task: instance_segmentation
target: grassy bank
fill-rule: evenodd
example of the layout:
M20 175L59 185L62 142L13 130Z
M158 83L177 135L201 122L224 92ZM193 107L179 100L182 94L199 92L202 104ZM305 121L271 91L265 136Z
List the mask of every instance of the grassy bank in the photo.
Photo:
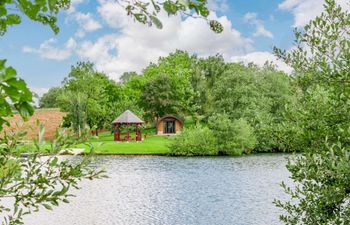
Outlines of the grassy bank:
M146 138L141 142L137 142L133 141L129 142L113 142L113 136L110 132L100 133L98 138L91 138L89 142L93 144L96 154L114 154L125 155L129 154L131 155L135 154L146 155L164 155L169 153L168 143L171 137L163 136L150 136ZM84 148L88 151L89 147L83 144L76 146L79 148Z

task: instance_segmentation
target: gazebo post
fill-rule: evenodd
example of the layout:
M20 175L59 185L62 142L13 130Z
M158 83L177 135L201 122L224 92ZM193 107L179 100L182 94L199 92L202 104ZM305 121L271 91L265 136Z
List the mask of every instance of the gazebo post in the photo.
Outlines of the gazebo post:
M141 135L141 129L140 124L136 124L136 141L141 141L142 136Z
M114 141L118 141L119 143L120 139L120 130L118 122L116 125L115 123L114 132Z
M126 131L127 129L126 134L126 141L129 141L130 139L129 129L129 125L127 122L126 127Z
M120 124L117 124L117 140L119 143L120 139Z
M114 140L115 141L117 141L117 130L116 126L118 125L114 124L113 126Z
M139 136L138 134L139 140L140 141L142 141L142 131L141 124L138 125L140 129L138 130Z

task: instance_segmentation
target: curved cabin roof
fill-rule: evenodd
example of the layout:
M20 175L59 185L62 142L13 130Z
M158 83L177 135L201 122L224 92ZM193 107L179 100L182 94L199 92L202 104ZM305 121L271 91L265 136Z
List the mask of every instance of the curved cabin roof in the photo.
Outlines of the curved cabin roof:
M161 117L158 121L157 125L162 121L165 119L170 118L174 119L180 122L181 126L183 125L183 121L178 117L171 115L168 115Z
M132 112L129 110L127 110L123 113L111 123L114 124L137 124L144 123L144 121L143 121Z

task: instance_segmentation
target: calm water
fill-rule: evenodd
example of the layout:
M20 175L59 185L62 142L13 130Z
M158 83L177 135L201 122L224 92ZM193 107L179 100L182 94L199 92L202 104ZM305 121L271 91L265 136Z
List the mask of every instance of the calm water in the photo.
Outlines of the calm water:
M165 157L117 157L113 156L97 157L95 164L105 166L110 175L109 179L84 182L81 190L74 193L78 196L72 199L71 204L65 204L52 211L43 210L26 218L25 224L34 225L42 224L57 225L114 225L118 224L133 225L153 224L158 225L193 225L197 224L210 225L267 225L280 224L278 220L279 210L272 204L273 198L281 198L285 197L279 185L282 180L288 181L288 173L285 167L287 155L258 155L246 157L177 158Z

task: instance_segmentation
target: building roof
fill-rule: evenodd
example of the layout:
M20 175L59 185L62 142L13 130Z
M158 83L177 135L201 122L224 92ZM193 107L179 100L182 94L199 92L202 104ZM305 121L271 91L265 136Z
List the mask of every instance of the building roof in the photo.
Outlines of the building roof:
M179 121L182 126L183 124L183 120L176 116L172 115L167 115L162 117L158 120L158 124L163 120L169 118L171 118Z
M145 122L143 121L132 112L129 110L127 110L123 113L111 123L114 124L122 124L124 123L137 124Z

